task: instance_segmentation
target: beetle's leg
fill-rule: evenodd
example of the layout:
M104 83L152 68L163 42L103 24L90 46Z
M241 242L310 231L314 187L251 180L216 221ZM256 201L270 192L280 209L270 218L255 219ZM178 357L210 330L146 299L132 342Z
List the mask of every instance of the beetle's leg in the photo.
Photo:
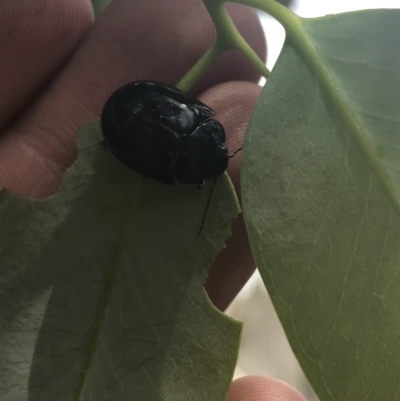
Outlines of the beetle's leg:
M209 207L212 195L217 181L217 177L214 177L213 183L211 188L207 202L203 216L200 228L198 232L198 235L200 235L204 225L206 217Z
M212 178L221 174L225 171L228 164L228 152L226 146L221 142L221 138L225 137L223 126L216 120L210 119L198 126L194 132L185 139L175 164L175 175L178 180L185 184L198 184L205 179Z
M236 154L242 150L242 147L239 148L231 155L226 156L229 158L233 158Z
M104 139L98 143L100 144L98 145L101 145L103 147L107 147L107 144L105 140Z
M197 189L202 189L200 188L204 187L205 183L204 179L202 182L198 183L197 184Z

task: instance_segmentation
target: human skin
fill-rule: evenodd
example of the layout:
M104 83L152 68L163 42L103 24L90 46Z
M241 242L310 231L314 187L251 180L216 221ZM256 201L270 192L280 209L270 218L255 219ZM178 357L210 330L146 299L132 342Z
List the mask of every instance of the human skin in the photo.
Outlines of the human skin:
M0 188L5 187L18 194L40 198L56 192L63 174L76 158L75 138L78 126L99 117L104 102L115 89L128 82L141 79L152 79L174 85L212 44L215 34L211 20L200 0L114 0L95 23L90 0L3 0L0 4L0 46L2 53L0 61ZM236 149L240 146L251 113L260 91L257 83L259 75L245 58L236 52L227 52L205 75L192 91L201 100L215 110L226 131L228 148ZM242 217L233 223L233 234L226 249L219 255L210 273L206 288L214 304L222 310L226 308L253 272L254 266ZM284 383L271 378L247 377L233 383L228 401L305 401L296 391ZM241 33L261 57L265 59L266 47L261 27L253 11L240 5L230 5L228 9ZM238 192L240 155L230 161L228 171Z

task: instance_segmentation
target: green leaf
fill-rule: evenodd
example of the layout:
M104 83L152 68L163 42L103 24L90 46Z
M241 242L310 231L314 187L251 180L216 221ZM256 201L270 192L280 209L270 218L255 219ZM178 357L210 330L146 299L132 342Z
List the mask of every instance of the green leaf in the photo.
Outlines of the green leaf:
M224 245L229 234L231 220L238 214L238 204L227 176L218 180L202 234L197 235L210 189L209 185L201 189L186 185L168 186L143 178L117 161L109 150L99 145L101 138L98 122L84 126L78 137L79 158L66 174L59 190L53 197L42 201L31 201L3 192L0 207L1 230L0 235L0 400L5 401L61 401L94 400L98 401L133 400L148 401L167 400L225 400L235 366L241 325L214 309L203 288L208 268Z
M399 386L400 382L400 237L400 157L400 9L358 12L301 21L298 27L299 36L286 44L256 107L245 143L242 179L244 213L254 255L294 351L321 401L400 400Z
M93 8L94 11L96 16L100 14L103 10L110 2L112 0L91 0Z

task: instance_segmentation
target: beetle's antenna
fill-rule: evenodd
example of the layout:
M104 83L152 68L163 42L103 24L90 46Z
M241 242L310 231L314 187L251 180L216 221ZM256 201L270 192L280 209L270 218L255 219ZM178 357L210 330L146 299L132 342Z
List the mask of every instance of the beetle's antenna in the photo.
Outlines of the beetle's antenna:
M228 155L228 158L233 158L236 154L242 150L242 147L241 147L235 151L232 155Z
M200 228L198 232L198 234L199 236L203 228L205 221L206 215L208 211L211 199L215 185L217 181L217 177L214 177L214 179L209 195L205 209L202 220Z

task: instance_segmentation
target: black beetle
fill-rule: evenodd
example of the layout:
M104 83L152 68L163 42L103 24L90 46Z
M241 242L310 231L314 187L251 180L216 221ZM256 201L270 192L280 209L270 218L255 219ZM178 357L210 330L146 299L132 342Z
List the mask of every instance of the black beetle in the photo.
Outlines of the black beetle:
M154 81L137 81L125 85L113 93L107 101L104 107L101 118L101 125L105 143L119 160L132 169L146 176L165 184L173 184L175 179L185 184L202 184L207 178L215 178L220 175L226 170L230 156L225 145L225 134L223 126L217 120L209 118L215 114L213 110L201 102L176 88Z

